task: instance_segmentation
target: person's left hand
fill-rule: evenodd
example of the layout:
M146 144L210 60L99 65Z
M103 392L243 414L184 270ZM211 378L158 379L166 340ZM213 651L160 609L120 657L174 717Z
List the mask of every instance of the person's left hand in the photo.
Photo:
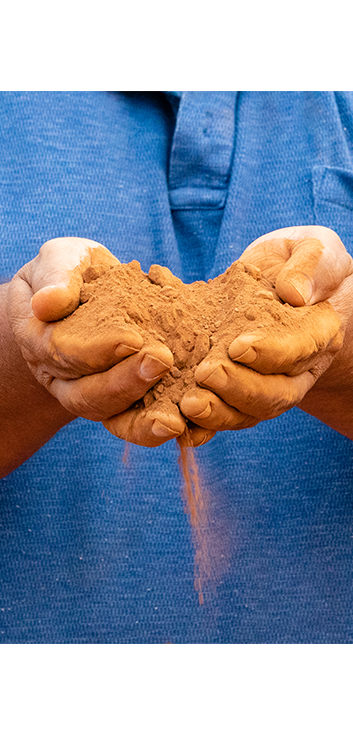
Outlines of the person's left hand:
M181 402L182 413L195 424L213 431L249 428L264 420L270 419L299 404L318 379L327 369L342 346L345 329L353 311L352 286L353 262L337 234L328 228L314 226L281 229L259 238L246 249L240 259L245 264L257 266L271 283L282 300L296 307L327 301L333 308L324 305L324 310L317 309L317 321L311 332L289 333L284 327L279 339L264 328L252 329L238 337L227 347L229 357L219 358L217 351L211 351L197 369L194 377L200 386L186 393Z

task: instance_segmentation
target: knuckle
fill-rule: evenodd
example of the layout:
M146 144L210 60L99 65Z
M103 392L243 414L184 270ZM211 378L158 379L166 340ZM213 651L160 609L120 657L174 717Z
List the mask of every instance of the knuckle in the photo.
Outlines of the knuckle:
M316 339L310 335L305 335L304 338L301 334L300 339L300 347L297 352L293 362L299 362L315 356L321 351L324 345L320 339Z
M271 403L268 407L269 411L269 418L273 418L280 415L288 410L292 408L299 403L302 397L297 391L288 388L283 392L282 396L279 396L273 399Z
M96 400L90 395L85 394L81 387L76 384L72 386L68 393L66 403L67 408L78 416L95 421L99 421L105 418L104 412L102 411L102 407L97 400Z
M329 352L334 354L341 350L344 340L344 336L342 332L343 331L339 331L333 338L329 344L328 346L328 350Z
M40 248L39 251L39 255L44 256L45 256L52 253L54 249L58 247L58 245L59 241L61 246L62 245L62 241L64 238L51 238L43 243Z
M301 399L291 378L284 376L278 376L278 382L274 376L276 382L268 386L265 384L260 388L250 394L246 403L247 410L243 412L250 414L258 420L265 420L277 417L297 404Z
M36 365L40 362L36 359L36 355L34 349L30 349L28 345L25 344L20 347L22 355L25 361L30 364Z
M118 373L118 369L114 375L112 373L110 377L109 390L114 396L118 396L121 401L121 404L127 407L131 406L134 402L142 398L151 386L150 384L146 385L145 381L139 379L136 375L130 377L127 381L124 375L119 381Z
M50 386L54 378L42 365L36 365L28 362L28 366L30 370L38 382L48 390L50 389Z
M233 423L229 422L229 425L224 428L234 430L240 430L254 427L256 425L259 423L259 419L253 417L249 415L243 415L241 419Z
M111 418L105 419L102 421L103 426L114 436L127 441L131 441L129 436L127 436L127 432L121 424L118 417Z

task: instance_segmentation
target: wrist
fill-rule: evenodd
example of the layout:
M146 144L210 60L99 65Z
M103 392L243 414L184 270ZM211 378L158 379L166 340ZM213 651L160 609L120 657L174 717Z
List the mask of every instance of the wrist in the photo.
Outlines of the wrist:
M0 285L0 442L1 451L0 464L0 476L4 476L21 464L42 446L61 428L75 418L42 386L36 381L23 357L14 337L9 321L7 311L7 302L9 283Z

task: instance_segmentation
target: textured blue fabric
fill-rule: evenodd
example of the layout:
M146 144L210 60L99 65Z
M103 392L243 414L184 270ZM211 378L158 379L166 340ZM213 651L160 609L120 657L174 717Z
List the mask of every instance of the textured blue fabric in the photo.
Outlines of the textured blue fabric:
M214 590L206 590L205 605L200 608L194 588L194 563L190 527L183 509L175 441L153 450L131 446L127 466L121 461L125 446L98 424L79 419L63 429L27 462L0 483L0 640L10 643L353 643L352 545L353 443L296 408L284 415L244 432L223 432L197 450L202 473L211 492L215 534L222 538L229 565ZM52 237L74 235L97 239L123 260L139 259L145 271L154 261L166 265L185 280L214 277L236 259L254 238L279 227L318 223L334 228L353 255L353 93L310 92L140 93L84 93L3 93L0 97L1 131L0 154L0 277L7 278L37 253L41 244Z

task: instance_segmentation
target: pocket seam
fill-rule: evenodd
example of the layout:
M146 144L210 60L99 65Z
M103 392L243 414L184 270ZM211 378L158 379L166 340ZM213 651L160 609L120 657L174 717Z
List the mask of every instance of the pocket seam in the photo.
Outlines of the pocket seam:
M320 202L326 202L342 208L349 212L353 212L353 170L340 167L333 167L322 165L317 165L312 168L313 195L315 210L315 217L317 217L316 204ZM351 181L352 189L352 197L348 204L348 196L342 192L342 183L338 182L340 177L347 181ZM328 176L335 188L329 193L325 193L325 185Z

